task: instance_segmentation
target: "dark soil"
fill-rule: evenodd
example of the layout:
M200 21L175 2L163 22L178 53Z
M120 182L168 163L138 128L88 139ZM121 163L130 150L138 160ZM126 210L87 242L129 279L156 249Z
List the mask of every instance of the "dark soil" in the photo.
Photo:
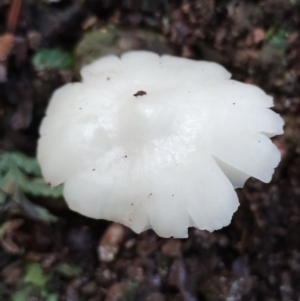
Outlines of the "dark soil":
M38 71L32 61L33 56L42 48L59 48L66 51L75 51L77 59L85 63L85 54L78 48L86 33L114 25L118 36L104 52L116 48L124 50L120 39L125 35L130 41L130 48L156 49L191 58L216 61L224 65L233 75L234 79L258 85L275 98L274 110L282 115L285 120L285 134L274 139L282 154L282 160L274 175L272 182L266 185L254 179L248 180L244 189L238 190L241 205L234 215L231 225L213 233L191 229L187 240L161 239L150 230L138 236L126 228L104 221L97 221L80 216L68 210L63 201L29 197L32 202L44 206L59 218L57 222L45 223L31 219L8 208L1 213L0 280L0 300L27 301L39 300L52 301L95 301L140 300L153 301L174 300L229 301L300 300L300 53L300 2L296 0L265 0L261 1L215 0L78 0L42 1L24 0L14 33L14 46L0 62L0 151L20 151L30 156L35 156L39 125L52 92L58 87L78 77L78 61L75 69L67 71L55 68ZM12 0L0 0L0 34L4 35L8 31L6 19ZM152 35L163 35L158 46ZM111 239L115 235L117 241L112 246ZM5 46L1 39L0 49ZM101 251L107 251L106 257ZM141 32L148 33L141 37Z

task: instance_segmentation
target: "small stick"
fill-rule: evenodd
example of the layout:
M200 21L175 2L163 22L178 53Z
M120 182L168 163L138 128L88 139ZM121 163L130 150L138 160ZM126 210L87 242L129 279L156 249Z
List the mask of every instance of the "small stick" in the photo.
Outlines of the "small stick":
M22 4L22 0L13 0L12 4L9 11L7 21L7 31L10 32L14 32L17 26L19 16L21 9Z

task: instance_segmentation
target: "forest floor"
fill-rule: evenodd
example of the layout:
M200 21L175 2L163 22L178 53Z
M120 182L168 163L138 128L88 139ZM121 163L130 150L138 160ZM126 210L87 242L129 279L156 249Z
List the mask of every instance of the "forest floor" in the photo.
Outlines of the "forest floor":
M24 0L18 15L19 0L0 0L0 156L0 177L4 177L9 167L5 156L24 171L18 170L20 176L9 189L0 181L0 187L8 193L0 198L0 301L136 301L182 301L243 301L300 301L300 23L300 2L296 0L239 1L235 0L156 0ZM188 240L161 239L151 230L138 235L124 227L110 222L93 220L70 211L62 198L50 193L45 186L33 185L32 175L38 176L36 162L23 156L35 158L39 125L51 95L56 88L68 82L79 79L78 71L82 65L106 53L120 53L132 49L145 49L197 59L214 61L223 64L232 74L234 79L257 85L275 98L274 110L282 115L285 121L285 134L272 139L282 153L282 160L274 175L271 183L265 184L253 179L248 180L244 188L237 190L241 204L227 228L211 233L190 228Z

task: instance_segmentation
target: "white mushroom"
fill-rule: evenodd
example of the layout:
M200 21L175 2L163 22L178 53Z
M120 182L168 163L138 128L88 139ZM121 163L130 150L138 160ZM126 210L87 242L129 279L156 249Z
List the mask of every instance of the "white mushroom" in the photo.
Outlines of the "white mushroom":
M281 158L279 152L269 138L283 133L283 121L281 117L269 109L273 104L272 98L255 86L230 80L230 73L216 63L197 61L165 55L161 56L150 52L132 51L119 57L111 56L99 59L82 69L82 83L69 84L59 89L54 93L41 126L38 148L38 158L44 178L54 186L64 183L64 196L71 209L90 217L111 220L124 224L137 233L152 228L159 236L185 238L189 226L212 231L228 225L239 204L234 188L241 187L250 176L268 183Z

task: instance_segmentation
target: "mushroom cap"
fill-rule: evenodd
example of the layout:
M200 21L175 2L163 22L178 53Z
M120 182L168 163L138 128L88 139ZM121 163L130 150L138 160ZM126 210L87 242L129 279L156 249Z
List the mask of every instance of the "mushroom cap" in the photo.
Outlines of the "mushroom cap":
M159 236L185 238L189 226L212 231L228 225L239 204L234 188L241 187L250 176L268 183L280 159L280 153L269 138L283 133L283 121L281 117L269 109L273 104L272 98L257 87L232 80L230 73L216 63L192 60L142 51L131 51L120 56L110 56L99 59L81 70L82 82L67 84L53 94L40 129L40 137L38 145L38 158L44 178L54 186L64 183L64 196L71 209L89 217L106 219L122 223L138 233L152 227Z

